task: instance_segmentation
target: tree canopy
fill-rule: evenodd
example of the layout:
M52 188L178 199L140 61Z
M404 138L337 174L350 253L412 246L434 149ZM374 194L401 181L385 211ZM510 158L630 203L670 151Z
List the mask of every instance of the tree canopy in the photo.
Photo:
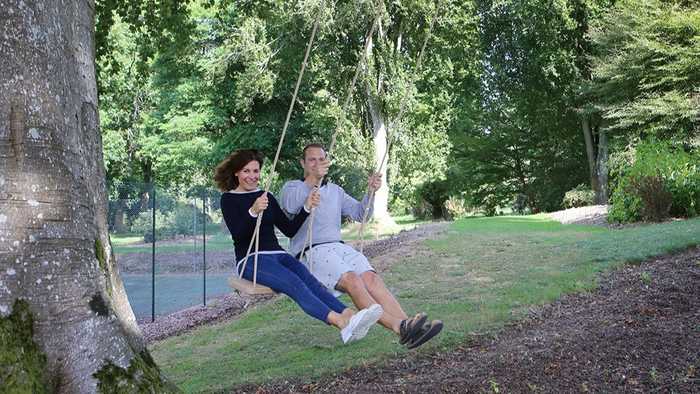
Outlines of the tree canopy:
M586 142L582 135L589 126L593 144L612 135L613 151L649 135L689 142L698 135L698 7L694 2L676 1L669 6L659 1L565 0L383 1L218 1L101 3L97 32L101 111L106 164L113 194L125 182L146 181L182 189L209 185L214 165L234 149L256 147L273 156L313 21L320 15L321 24L281 155L280 180L299 176L298 155L307 142L327 143L339 124L332 177L354 194L362 193L365 173L375 166L373 137L378 119L393 127L388 133L393 140L388 168L392 210L398 211L419 205L423 183L448 182L447 194L490 212L519 200L533 211L559 209L564 193L589 179ZM350 109L343 114L341 104L362 53L365 37L376 14L381 21L371 39L371 52L355 89ZM416 70L417 55L432 18L436 21L421 70ZM147 24L144 15L155 8L164 16L158 24ZM404 101L408 109L399 120L398 107ZM582 119L592 117L595 123L582 125Z

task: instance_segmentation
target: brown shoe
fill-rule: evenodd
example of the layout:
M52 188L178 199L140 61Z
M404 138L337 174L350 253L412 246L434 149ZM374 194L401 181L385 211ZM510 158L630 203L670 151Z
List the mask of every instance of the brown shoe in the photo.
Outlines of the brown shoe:
M426 314L421 312L417 314L413 317L401 321L400 326L400 339L399 343L403 345L412 339L421 329L426 322L427 318Z
M434 337L442 331L443 325L442 321L438 320L434 320L429 323L426 323L416 335L406 345L408 349L413 349L423 344Z

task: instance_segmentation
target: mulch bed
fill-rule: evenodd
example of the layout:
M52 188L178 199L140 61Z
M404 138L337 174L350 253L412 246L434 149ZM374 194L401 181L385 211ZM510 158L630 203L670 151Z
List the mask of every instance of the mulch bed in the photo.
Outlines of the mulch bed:
M598 289L593 292L566 296L557 302L532 310L528 317L509 326L491 337L471 338L462 345L449 351L430 354L414 353L386 364L355 368L317 381L287 381L258 386L239 387L234 391L265 393L294 392L372 393L389 392L498 392L502 393L523 392L567 393L572 392L641 392L684 393L700 393L700 249L696 247L680 253L654 258L634 266L630 265L601 276Z

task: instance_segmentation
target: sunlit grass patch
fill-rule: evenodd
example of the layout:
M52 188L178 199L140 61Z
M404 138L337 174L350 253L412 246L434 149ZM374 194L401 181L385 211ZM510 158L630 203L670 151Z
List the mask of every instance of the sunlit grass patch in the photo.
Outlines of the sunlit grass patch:
M368 240L374 240L397 234L402 231L410 230L421 224L426 223L430 221L417 219L410 215L393 217L394 223L390 223L373 221L366 223L363 233L363 239ZM347 223L342 226L341 232L343 239L347 241L360 240L360 223Z

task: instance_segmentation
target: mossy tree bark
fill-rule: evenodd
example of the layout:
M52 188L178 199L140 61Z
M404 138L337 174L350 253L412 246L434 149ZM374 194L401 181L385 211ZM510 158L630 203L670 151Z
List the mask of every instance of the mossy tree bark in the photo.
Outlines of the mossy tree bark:
M16 349L31 349L32 363L0 354L0 377L23 368L26 375L34 375L50 392L82 393L110 390L110 386L152 388L148 391L168 391L146 349L119 277L108 237L106 188L98 117L94 59L94 0L0 0L0 329L0 353Z

